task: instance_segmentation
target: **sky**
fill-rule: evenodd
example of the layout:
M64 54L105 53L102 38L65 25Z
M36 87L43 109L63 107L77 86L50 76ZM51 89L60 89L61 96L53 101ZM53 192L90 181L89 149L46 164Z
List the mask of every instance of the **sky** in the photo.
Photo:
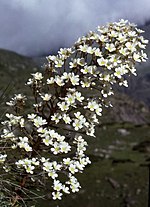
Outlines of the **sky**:
M117 21L122 18L127 19L131 22L141 25L150 19L150 0L0 0L0 48L8 49L27 56L38 56L52 54L57 51L61 47L71 47L76 40L81 36L86 34L90 30L95 30L98 25L104 25L108 22Z

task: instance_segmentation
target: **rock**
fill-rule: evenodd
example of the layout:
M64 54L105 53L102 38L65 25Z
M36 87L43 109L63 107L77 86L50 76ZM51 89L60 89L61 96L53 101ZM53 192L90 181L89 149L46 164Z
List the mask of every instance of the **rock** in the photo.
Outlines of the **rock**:
M143 141L133 147L132 149L140 152L150 153L150 141L148 140L144 141Z
M121 128L116 130L118 131L117 132L123 136L126 136L130 134L129 130L128 132L127 129Z
M115 180L109 177L106 178L106 179L114 189L116 189L120 187L120 184Z

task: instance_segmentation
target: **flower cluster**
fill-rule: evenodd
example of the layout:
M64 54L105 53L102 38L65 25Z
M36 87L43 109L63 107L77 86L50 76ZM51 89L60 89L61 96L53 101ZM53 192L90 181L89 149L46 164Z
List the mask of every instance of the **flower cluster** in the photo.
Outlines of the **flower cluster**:
M108 99L113 93L113 84L128 86L126 77L132 74L136 76L136 71L135 66L136 62L141 62L146 61L147 57L143 50L144 50L148 41L139 35L144 31L136 28L136 25L130 23L124 20L120 20L119 22L111 23L104 27L98 27L97 32L90 32L85 36L79 38L72 48L66 49L61 49L56 56L51 55L46 58L48 62L45 66L45 72L35 72L25 85L30 86L33 96L27 99L24 95L18 94L7 104L11 106L14 112L6 115L7 120L2 123L4 126L1 143L5 145L4 150L5 155L0 154L0 161L3 165L4 170L9 166L10 171L15 169L16 172L34 180L51 179L52 183L52 199L61 199L64 193L68 194L71 192L78 192L81 186L74 174L83 171L86 165L90 164L90 159L85 154L87 143L85 140L86 136L95 136L95 127L99 122L99 118L102 114L103 107L112 106ZM31 105L27 110L22 112L23 108L25 109L26 102ZM65 181L61 181L60 174L64 176ZM26 184L21 180L22 186Z

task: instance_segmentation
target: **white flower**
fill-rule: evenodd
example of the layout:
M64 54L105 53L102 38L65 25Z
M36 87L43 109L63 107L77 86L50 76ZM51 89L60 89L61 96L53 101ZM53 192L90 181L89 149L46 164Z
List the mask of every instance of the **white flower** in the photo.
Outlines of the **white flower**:
M81 187L79 183L71 183L71 186L70 187L73 193L78 192L80 187Z
M135 53L133 55L133 59L137 62L141 62L141 56L139 54Z
M51 61L55 61L57 58L57 57L53 55L50 55L46 58Z
M123 86L128 87L128 83L127 80L124 80L123 82Z
M149 40L144 39L143 35L142 37L141 35L139 38L143 44L148 44Z
M87 49L87 53L92 54L94 53L96 48L88 47Z
M62 199L62 195L64 195L58 191L59 192L52 192L53 200L59 199L60 201Z
M31 147L26 143L25 142L24 149L28 152L32 151L32 147Z
M47 121L41 117L40 116L36 116L38 117L34 118L33 123L34 121L34 125L38 128L43 125L47 124Z
M29 166L25 166L26 172L32 174L33 174L33 170L36 168L34 166L28 165Z
M63 166L55 161L52 162L52 163L54 170L59 171L61 170L62 167Z
M80 160L79 160L81 164L85 166L85 165L90 164L91 164L91 162L89 158L90 157L82 157L84 158L80 158Z
M110 80L110 74L104 74L103 80L109 82Z
M43 163L49 161L49 158L46 159L45 157L41 157L40 161Z
M64 63L64 61L60 59L57 59L55 62L55 67L58 68L62 67Z
M28 114L28 119L31 119L33 121L37 115L35 114Z
M79 102L81 102L85 99L84 98L81 93L82 92L78 92L78 90L75 94L76 98Z
M59 191L62 189L62 182L61 184L59 180L54 180L54 184L53 182L54 186L54 188L53 186L54 190Z
M107 42L107 40L108 40L106 36L102 35L98 38L102 41L100 42ZM104 31L104 30L103 29L103 31Z
M68 94L66 98L65 96L65 99L66 103L70 105L75 103L75 96L71 94Z
M77 169L75 164L70 164L69 169L69 170L72 174L76 174L74 173L78 172L78 169Z
M42 80L43 78L43 77L42 73L38 72L37 72L34 74L31 75L33 76L35 80Z
M16 162L15 163L19 169L22 165L23 167L24 161L23 160L19 160Z
M47 132L47 129L42 127L41 127L37 129L37 132L44 134L48 133Z
M19 100L21 100L25 98L25 96L21 94L15 94L15 98Z
M147 54L143 52L143 49L141 52L141 57L143 62L144 62L148 59Z
M9 124L7 125L12 126L17 125L20 121L22 117L23 116L16 116L12 114L6 113L6 117L10 120L6 122Z
M125 75L123 74L127 73L127 69L126 71L124 67L119 67L115 69L115 71L114 75L120 79L122 75Z
M115 24L120 25L124 25L129 22L127 21L129 20L120 19L118 23Z
M62 77L56 76L55 79L55 83L56 81L57 85L61 86L65 85L64 81Z
M25 162L23 163L24 167L25 167L29 165L31 165L32 161L32 160L25 158L27 159L22 160Z
M32 151L32 147L29 146L28 142L28 138L26 137L19 137L20 141L20 142L17 143L20 148L23 148L28 152Z
M78 143L77 147L77 151L79 154L83 154L84 151L86 151L86 147L85 147L84 143Z
M142 42L138 42L138 46L143 49L146 49L146 45L141 43Z
M22 142L28 142L28 137L19 137L19 140Z
M98 64L101 66L107 66L108 60L103 58L104 57L97 59Z
M121 43L126 41L126 35L120 33L118 36L118 38L117 38Z
M85 59L83 58L77 58L77 64L81 66L84 66L85 64Z
M91 40L95 40L97 42L99 39L99 34L98 34L94 32L91 32L90 30L91 35L90 38Z
M66 124L70 124L72 120L71 119L68 114L63 114L62 119L63 117L63 119Z
M121 54L125 56L129 54L128 50L126 49L128 48L121 48L119 51Z
M35 158L32 158L32 164L38 166L39 165L39 161Z
M65 59L70 56L73 52L71 48L60 48L60 51L57 52Z
M75 119L73 123L73 127L74 127L76 131L82 128L83 126L82 122L78 119Z
M21 118L19 123L22 128L26 125L24 125L25 119L24 118Z
M95 56L100 57L102 57L102 53L99 48L97 48L94 53L95 53Z
M43 169L44 171L49 172L53 169L52 164L53 163L47 161L43 163Z
M95 111L98 116L101 116L102 115L101 111L102 113L102 108L99 107L98 109L97 107Z
M88 109L89 107L90 111L93 111L99 107L97 103L95 102L97 101L92 101L94 100L90 101L89 100L87 107Z
M64 185L62 187L63 192L67 194L70 194L69 187L68 187Z
M43 139L43 143L47 146L54 144L53 143L52 139L48 136L47 136Z
M71 150L71 146L66 142L61 142L60 145L60 151L63 153L67 153Z
M16 139L14 133L9 131L10 130L4 129L3 132L4 133L0 136L3 138L9 139L13 140Z
M7 157L7 154L0 154L0 163L6 162L5 161Z
M47 175L53 179L57 178L58 176L59 175L55 172L57 171L51 170L47 173L49 174Z
M90 126L91 127L87 128L86 133L87 135L95 137L95 133L94 135L95 131L95 126L94 125L90 125Z
M61 102L57 103L57 104L61 110L62 111L67 111L69 109L69 105L65 102L63 102L59 103Z
M69 78L69 74L66 72L64 72L62 76L63 81L64 80L68 80Z
M30 85L29 86L33 84L33 79L29 78L26 84L26 85Z
M136 44L135 44L131 42L127 42L125 45L127 49L131 51L132 52L136 51Z
M52 146L51 150L53 153L55 155L59 153L60 153L60 146L56 141L53 145L53 148Z
M41 95L41 98L45 101L49 101L51 99L52 95L50 94L43 94L45 95Z
M136 28L135 28L138 33L141 34L139 33L144 33L144 31L140 29Z
M130 37L134 37L138 35L137 34L135 31L129 31L128 34Z
M71 159L69 158L65 158L64 157L63 162L65 165L70 165L71 163Z
M79 112L74 113L75 117L78 119L80 119L81 115L81 112L77 111Z
M54 120L56 124L60 122L58 121L60 121L62 117L60 113L53 113L55 114L51 116L51 119L53 122ZM64 107L62 105L59 106Z
M60 142L61 142L65 140L65 136L62 136L58 134L57 133L55 137L59 143Z
M110 52L112 52L116 50L116 48L114 44L112 42L111 44L107 43L106 44L105 48Z
M48 79L47 78L47 82L48 86L49 84L53 84L55 81L56 80L52 77Z
M57 134L54 130L49 130L49 133L52 138L56 138L58 136L58 132Z
M86 45L81 45L79 46L79 50L83 52L87 52L88 46L89 45L84 44Z
M70 75L70 80L73 86L74 85L75 87L75 85L79 85L79 75L74 75L76 74L72 73Z
M110 33L107 34L111 37L117 37L118 36L118 32L114 31L113 29Z
M84 74L86 74L90 72L90 67L86 65L85 64L84 68L81 69L81 72Z
M91 83L91 81L86 79L83 79L85 80L80 82L81 84L82 89L83 88L86 88L90 87Z
M77 66L77 59L74 59L73 62L70 62L69 65L70 68L76 68Z
M85 166L78 161L76 161L76 165L77 167L80 171L81 173L83 171Z

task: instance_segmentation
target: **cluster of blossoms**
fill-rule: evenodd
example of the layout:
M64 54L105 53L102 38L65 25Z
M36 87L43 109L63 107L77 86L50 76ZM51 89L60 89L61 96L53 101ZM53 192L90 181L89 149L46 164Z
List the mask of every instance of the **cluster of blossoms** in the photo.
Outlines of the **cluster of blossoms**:
M45 72L35 72L32 76L25 84L31 88L33 96L28 98L20 94L16 95L11 101L6 103L12 108L14 112L6 115L7 120L3 122L4 128L1 137L1 144L4 144L3 150L3 154L0 154L0 161L3 165L3 169L10 172L15 170L18 174L22 174L23 178L20 182L25 186L24 177L35 181L36 180L52 179L52 199L61 199L64 193L68 194L71 192L78 192L81 186L74 174L83 171L86 165L90 163L89 157L85 155L87 144L85 140L86 136L95 136L95 127L99 122L99 118L102 114L103 107L111 106L109 98L113 93L113 85L117 83L120 85L128 86L126 77L132 74L136 76L136 71L135 66L136 62L141 62L146 61L147 57L143 50L148 42L140 35L143 31L135 27L137 26L121 19L119 22L111 23L104 27L98 27L97 32L90 32L85 36L79 38L72 48L66 49L61 49L56 56L51 55L46 58L48 62L45 66ZM63 175L65 181L60 181Z

